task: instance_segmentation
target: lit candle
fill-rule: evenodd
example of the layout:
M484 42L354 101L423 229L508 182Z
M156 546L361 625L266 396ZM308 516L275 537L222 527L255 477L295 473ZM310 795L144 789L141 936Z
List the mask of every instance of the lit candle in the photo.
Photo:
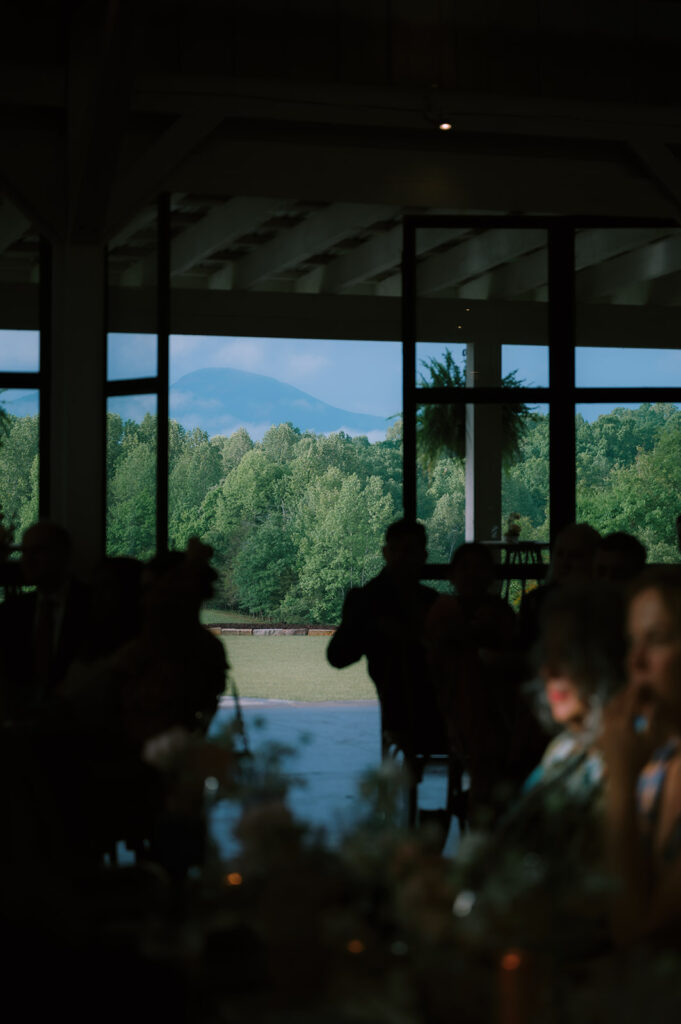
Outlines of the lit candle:
M499 984L498 989L499 1007L498 1020L499 1024L528 1024L527 958L523 951L518 949L510 949L502 954L499 964Z

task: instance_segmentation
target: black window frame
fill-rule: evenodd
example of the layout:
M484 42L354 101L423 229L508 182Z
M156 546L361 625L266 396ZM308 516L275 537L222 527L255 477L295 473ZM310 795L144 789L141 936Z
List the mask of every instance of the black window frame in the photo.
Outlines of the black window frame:
M603 402L681 402L681 387L577 387L575 380L576 318L575 273L575 235L577 230L587 228L679 228L677 223L670 219L555 216L406 215L403 221L402 298L403 386L403 511L405 518L415 519L417 506L417 406L424 404L486 403L501 404L508 402L508 390L501 387L429 388L416 385L417 283L416 235L419 230L432 228L485 230L491 228L517 229L544 229L547 233L548 273L548 320L549 386L513 389L514 401L548 405L549 412L549 494L551 544L561 528L576 520L576 480L575 407L580 404ZM426 578L443 578L447 572L447 566L428 563Z

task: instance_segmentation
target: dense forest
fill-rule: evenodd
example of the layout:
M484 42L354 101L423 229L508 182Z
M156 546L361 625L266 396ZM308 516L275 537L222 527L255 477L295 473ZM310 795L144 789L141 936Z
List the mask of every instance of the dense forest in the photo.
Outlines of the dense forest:
M399 423L393 426L384 442L369 443L365 437L303 433L288 423L273 427L256 443L242 427L229 437L210 437L199 429L189 432L171 420L169 451L169 533L172 546L182 547L192 534L198 534L214 547L221 605L272 619L337 622L347 587L364 583L380 569L382 537L387 524L401 514L401 448ZM578 516L604 532L621 529L635 533L647 546L652 562L676 559L674 520L681 507L681 411L671 404L643 405L636 410L618 409L591 422L577 417ZM148 556L153 552L155 529L155 418L149 415L140 423L109 414L107 427L108 553ZM517 459L503 473L502 498L504 520L512 511L520 513L523 539L548 539L548 417L538 415L528 424ZM464 537L464 469L462 460L442 456L430 467L419 466L419 516L427 528L431 560L444 562ZM10 418L0 455L0 508L19 533L37 517L38 429L36 417Z

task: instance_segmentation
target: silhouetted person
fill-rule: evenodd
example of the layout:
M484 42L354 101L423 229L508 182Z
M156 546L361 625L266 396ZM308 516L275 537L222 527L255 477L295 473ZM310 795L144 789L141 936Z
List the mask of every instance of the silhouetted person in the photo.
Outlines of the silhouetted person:
M617 531L602 537L597 546L594 558L593 572L594 578L603 580L615 584L624 584L635 578L645 567L647 555L646 548L635 536L623 531Z
M418 581L427 557L425 528L418 523L400 519L387 528L383 550L385 565L380 574L363 587L350 590L345 599L341 624L328 645L327 656L332 666L342 668L357 661L365 654L367 658L369 673L376 686L381 707L384 747L394 741L407 754L445 748L444 732L429 675L423 637L425 618L438 593Z
M223 693L228 665L223 644L200 624L199 613L202 601L211 596L215 573L207 563L212 551L193 537L186 552L171 552L153 559L146 568L143 580L142 600L143 622L140 634L119 652L115 662L121 675L118 697L123 730L132 746L139 750L146 740L175 726L182 726L190 731L206 729L218 705L219 697Z
M466 543L457 548L452 557L450 575L455 594L440 595L428 613L426 631L432 673L439 703L443 711L450 744L470 777L469 813L492 811L497 791L507 779L511 734L521 726L514 675L515 615L507 603L490 591L495 575L493 557L488 547L479 543Z
M40 521L25 531L22 543L21 578L24 585L36 587L34 591L10 598L0 609L0 675L2 679L3 715L5 719L37 707L52 698L74 658L88 627L89 589L72 574L70 566L71 544L68 532L56 523Z
M543 603L554 588L565 583L580 585L593 579L595 554L600 540L600 535L593 527L586 523L573 523L563 528L556 536L551 553L551 560L545 584L525 594L520 610L519 621L519 640L521 648L528 653L537 641L539 634L539 620Z

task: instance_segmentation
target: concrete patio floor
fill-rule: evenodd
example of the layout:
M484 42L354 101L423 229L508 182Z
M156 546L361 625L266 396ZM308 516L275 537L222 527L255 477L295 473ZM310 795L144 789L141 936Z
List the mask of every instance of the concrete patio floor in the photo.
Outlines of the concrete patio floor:
M269 700L242 699L241 705L249 746L254 753L271 742L295 749L295 755L284 759L282 766L285 778L302 781L302 785L293 785L289 792L289 804L295 816L324 830L332 844L356 818L359 810L358 787L362 775L380 765L380 721L377 701L305 703ZM231 834L235 818L235 808L225 801L214 808L210 831L224 856L228 856L237 848ZM431 770L419 788L419 806L425 808L443 807L447 779L443 771ZM216 715L211 730L218 730L234 717L234 704L231 698L225 698ZM445 852L453 853L458 841L458 827L455 819L451 826Z

